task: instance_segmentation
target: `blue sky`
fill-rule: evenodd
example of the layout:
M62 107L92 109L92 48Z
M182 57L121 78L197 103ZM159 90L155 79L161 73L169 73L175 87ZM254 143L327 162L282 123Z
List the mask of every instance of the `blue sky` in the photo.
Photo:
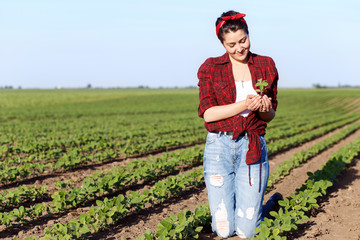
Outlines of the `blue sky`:
M44 1L36 0L0 0L0 86L9 86L26 88L83 87L90 83L93 87L136 87L140 85L153 87L196 86L197 82L196 74L200 65L209 57L222 55L225 51L215 35L215 20L223 11L234 10L245 13L250 33L251 51L258 54L270 56L275 60L280 76L279 87L311 87L313 83L331 86L336 86L340 84L359 85L360 53L360 1L309 1L270 1L266 0L246 1L237 0L229 1L192 1L188 0L176 1L138 1L48 0Z

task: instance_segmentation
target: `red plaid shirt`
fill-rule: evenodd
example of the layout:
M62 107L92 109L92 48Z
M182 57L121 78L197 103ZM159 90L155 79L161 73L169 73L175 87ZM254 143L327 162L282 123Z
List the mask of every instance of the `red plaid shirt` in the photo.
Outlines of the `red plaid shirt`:
M198 72L199 84L199 96L200 102L198 110L199 117L203 117L205 111L214 106L225 105L234 103L236 99L236 92L235 81L233 76L232 67L228 54L226 52L224 55L214 58L208 58L200 67ZM249 150L246 157L246 163L251 164L260 160L261 154L260 141L259 136L265 135L266 122L260 119L256 112L251 112L248 116L244 117L239 114L229 118L213 122L205 122L205 127L209 132L216 131L234 131L233 140L237 139L243 132L247 131L249 139ZM275 111L277 107L277 91L278 73L274 62L271 58L250 53L248 64L252 79L254 90L257 80L260 78L268 82L268 86L265 87L264 94L272 98L272 106Z

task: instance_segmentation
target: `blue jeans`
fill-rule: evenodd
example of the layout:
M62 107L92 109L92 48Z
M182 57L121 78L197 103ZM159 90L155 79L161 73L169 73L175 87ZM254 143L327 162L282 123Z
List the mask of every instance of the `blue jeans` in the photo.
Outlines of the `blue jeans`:
M232 136L224 135L221 133L213 133L209 132L207 136L204 155L204 175L208 196L212 220L212 230L219 236L225 238L236 234L241 238L250 238L256 234L254 230L259 224L262 219L262 212L263 208L262 203L269 175L269 168L266 145L264 136L260 136L261 146L261 161L250 165L250 171L245 161L249 142L247 135L238 137L236 140L232 140Z

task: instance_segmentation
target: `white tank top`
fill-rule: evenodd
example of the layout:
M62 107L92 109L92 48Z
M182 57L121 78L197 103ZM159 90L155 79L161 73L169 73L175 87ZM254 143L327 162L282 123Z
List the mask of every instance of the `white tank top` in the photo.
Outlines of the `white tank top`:
M246 99L247 95L257 95L257 92L254 90L251 79L250 81L240 82L235 82L236 88L236 102L238 102ZM246 117L249 115L250 111L251 110L246 110L240 113L240 115L244 117Z

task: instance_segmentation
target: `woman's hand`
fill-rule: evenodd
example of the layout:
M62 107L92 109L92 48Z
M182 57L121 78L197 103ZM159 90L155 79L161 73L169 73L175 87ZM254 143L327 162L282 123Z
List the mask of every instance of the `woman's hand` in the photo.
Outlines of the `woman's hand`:
M248 95L246 98L245 103L247 107L247 109L251 111L255 111L259 110L262 105L261 101L261 97L258 95Z
M275 111L272 107L271 98L270 98L265 95L261 97L261 106L259 109L258 114L259 112L259 117L266 122L270 122L275 116Z
M261 107L259 108L259 112L269 112L272 108L271 97L270 99L267 95L263 95L261 99Z

